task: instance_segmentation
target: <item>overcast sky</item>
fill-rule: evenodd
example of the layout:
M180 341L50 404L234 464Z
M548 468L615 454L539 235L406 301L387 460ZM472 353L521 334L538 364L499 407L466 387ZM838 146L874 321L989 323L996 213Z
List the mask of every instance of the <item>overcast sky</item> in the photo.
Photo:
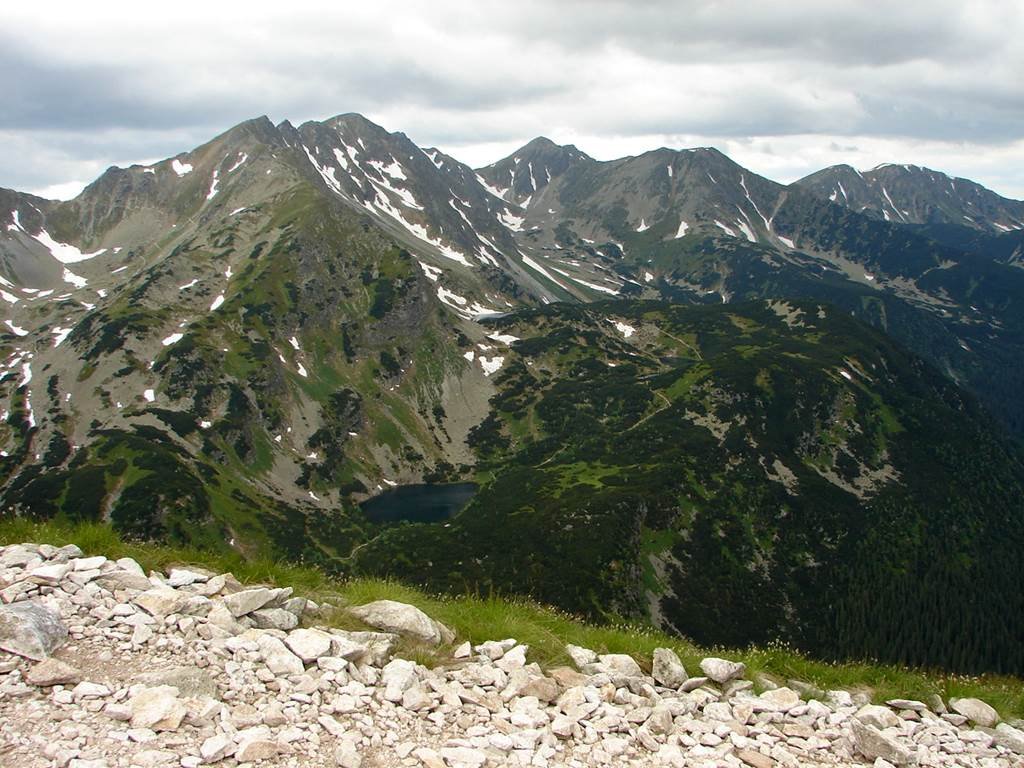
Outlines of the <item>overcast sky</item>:
M264 114L296 123L354 111L477 167L497 160L538 134L571 144L601 160L659 147L716 146L749 169L786 183L827 165L846 162L863 169L884 162L915 163L976 180L1007 196L1024 199L1024 4L1021 0L781 1L542 0L394 2L164 2L71 2L0 4L0 185L58 197L70 197L107 167L160 159L192 148L244 119Z

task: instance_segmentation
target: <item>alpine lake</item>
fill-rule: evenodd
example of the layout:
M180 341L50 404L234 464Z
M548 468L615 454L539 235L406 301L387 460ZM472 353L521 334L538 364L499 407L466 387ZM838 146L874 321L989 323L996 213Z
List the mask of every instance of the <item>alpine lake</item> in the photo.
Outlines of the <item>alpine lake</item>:
M474 496L478 486L474 483L431 484L418 484L397 487L386 491L365 501L360 504L362 511L371 522L378 524L389 524L401 522L430 523L441 522L453 516L464 508Z

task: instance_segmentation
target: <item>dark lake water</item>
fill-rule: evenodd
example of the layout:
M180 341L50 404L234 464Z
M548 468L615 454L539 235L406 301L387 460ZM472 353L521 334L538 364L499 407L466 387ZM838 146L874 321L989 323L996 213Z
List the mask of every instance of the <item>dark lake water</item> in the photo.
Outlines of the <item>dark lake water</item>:
M364 502L360 506L368 519L375 523L390 523L403 521L427 523L438 522L449 518L464 508L475 494L478 486L474 483L453 483L451 484L425 484L402 486L382 493Z

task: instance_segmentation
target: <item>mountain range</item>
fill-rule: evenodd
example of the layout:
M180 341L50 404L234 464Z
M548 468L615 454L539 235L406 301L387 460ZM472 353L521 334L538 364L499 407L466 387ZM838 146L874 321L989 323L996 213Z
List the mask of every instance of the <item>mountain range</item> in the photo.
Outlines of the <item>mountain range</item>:
M126 535L306 559L341 573L386 573L444 589L522 592L587 616L643 618L704 641L737 644L781 638L823 655L870 656L970 670L1020 671L1023 463L1017 442L1024 430L1023 204L927 169L888 165L863 173L839 165L785 186L746 170L715 149L658 150L606 162L540 137L494 165L477 169L350 114L297 126L261 118L242 123L198 148L152 165L110 169L68 203L0 189L0 297L6 306L0 382L3 507L7 513L110 521ZM473 479L480 490L466 509L445 523L382 525L369 520L357 504L395 485Z

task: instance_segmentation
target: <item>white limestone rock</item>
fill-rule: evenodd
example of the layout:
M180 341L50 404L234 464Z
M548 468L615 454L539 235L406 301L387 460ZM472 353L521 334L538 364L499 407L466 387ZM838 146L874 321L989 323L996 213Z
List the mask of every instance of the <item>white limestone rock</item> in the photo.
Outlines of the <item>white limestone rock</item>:
M380 681L385 690L383 696L387 701L400 702L404 692L416 682L416 671L414 662L401 659L394 659L383 668Z
M293 629L298 625L299 621L298 617L293 613L281 608L261 608L246 614L255 624L258 628L267 629L275 629L285 631Z
M803 703L799 694L795 691L787 687L781 687L769 690L763 692L758 696L755 705L755 710L762 709L769 711L787 712Z
M66 642L68 635L68 629L57 612L39 602L33 601L23 601L16 603L0 606L0 650L4 651L36 661L40 661L48 657Z
M627 654L604 654L598 656L598 661L591 666L596 667L598 672L615 676L628 677L639 677L643 676L642 670L633 657Z
M135 596L131 601L153 616L161 618L174 613L179 613L190 595L165 586L150 588Z
M721 685L735 679L741 678L745 673L746 669L745 664L738 662L734 662L715 657L710 657L702 660L700 666L703 673L711 680Z
M302 674L304 670L304 665L301 659L291 652L281 640L269 634L261 633L257 639L260 654L268 670L275 675L285 675Z
M689 678L679 657L671 648L655 648L653 655L652 677L659 684L667 688L677 689Z
M334 755L335 764L340 768L361 768L363 761L359 748L350 740L342 739L335 750Z
M144 688L129 699L132 728L148 728L154 731L173 731L178 729L188 712L186 705L179 697L178 688L164 685L148 688Z
M276 757L280 751L280 747L277 741L267 737L257 735L245 739L239 743L235 756L236 760L242 763L256 762Z
M332 655L338 656L352 662L364 663L376 666L383 666L390 658L399 639L398 635L390 633L359 631L347 631L332 629L328 631L332 637Z
M993 728L999 721L999 716L997 711L987 703L975 698L954 698L949 701L949 708L978 725L984 727Z
M204 763L215 763L233 755L236 750L236 744L228 735L221 733L205 739L200 748L200 755Z
M582 670L584 666L591 664L596 662L598 657L596 652L592 650L571 644L566 644L566 652L577 668Z
M332 636L327 632L315 629L295 629L288 634L284 641L288 648L305 663L314 663L318 658L330 655L332 647Z
M100 568L109 561L105 556L100 555L86 558L79 558L69 561L74 570L78 572L95 570Z
M365 605L348 608L349 612L371 626L385 631L413 637L433 645L452 642L455 638L454 633L439 622L432 619L415 606L389 600L380 600Z
M145 591L150 589L153 585L146 577L136 562L137 571L124 568L120 559L117 563L120 569L103 574L95 579L95 583L104 589L112 592L129 590L136 591Z
M268 604L276 596L274 591L264 587L239 590L223 597L223 602L233 617L238 618L261 608Z
M1024 731L1013 727L1006 723L1000 723L996 725L993 736L996 744L1005 748L1019 755L1024 755Z
M880 758L887 761L896 766L913 765L917 762L915 753L892 737L871 725L866 724L855 718L851 718L850 723L856 750L870 760Z
M26 679L30 684L41 687L51 687L57 685L73 685L81 681L81 672L76 668L64 662L54 658L47 658L35 665L28 673Z
M65 563L58 563L43 565L31 570L26 574L25 578L33 583L41 585L54 586L60 583L63 578L72 570L72 566Z

